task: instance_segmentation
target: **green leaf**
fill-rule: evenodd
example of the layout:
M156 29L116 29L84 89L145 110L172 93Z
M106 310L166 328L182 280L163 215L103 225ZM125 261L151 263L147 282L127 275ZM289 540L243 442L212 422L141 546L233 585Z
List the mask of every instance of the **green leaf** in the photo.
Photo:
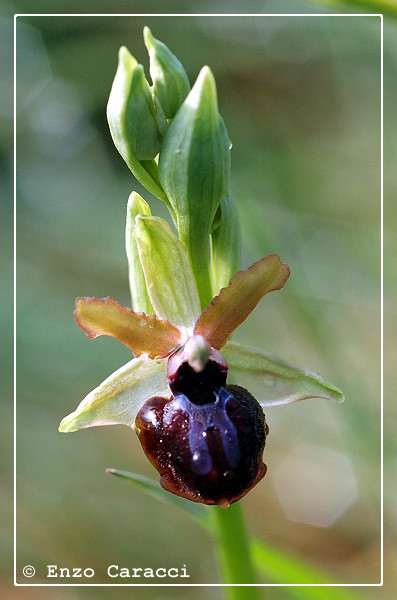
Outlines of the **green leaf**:
M129 273L129 280L132 304L132 308L137 312L144 312L146 315L155 313L148 295L143 270L140 262L137 244L133 234L133 230L135 226L135 219L137 215L151 216L151 212L148 204L137 192L132 192L128 199L126 223L126 252L128 261Z
M150 57L150 73L153 83L153 93L158 98L167 119L172 119L190 91L190 86L188 78L184 69L181 63L165 44L155 38L148 27L144 27L144 41Z
M344 396L340 390L317 374L291 365L270 353L230 341L223 347L222 352L229 365L228 383L239 385L245 388L264 406L271 406L291 403L305 399L314 398L330 399L339 402L343 402Z
M255 539L251 544L252 557L255 565L258 570L264 577L266 582L281 584L314 584L313 587L288 587L284 588L284 594L299 600L358 600L361 596L355 594L340 587L316 587L316 584L335 584L339 582L332 579L323 571L308 562L283 551L278 550L271 546Z
M167 384L166 373L166 359L150 360L146 354L134 359L113 373L99 386L87 395L74 412L64 418L59 427L60 432L70 432L94 426L121 424L132 426L142 405L152 396L169 396L170 392Z
M212 296L209 263L209 237L216 211L222 198L228 190L230 171L230 146L223 122L219 116L215 80L209 68L203 67L193 87L165 133L159 159L159 178L173 209L180 239L187 249L192 265L199 291L202 307L207 306Z
M134 175L143 186L160 199L167 202L167 197L158 180L157 171L157 164L153 159L159 149L158 131L154 103L151 107L152 102L150 89L144 77L142 68L126 48L122 47L119 52L118 66L110 94L107 107L107 115L109 126L113 141L117 149Z
M151 217L137 216L134 236L137 242L141 264L144 272L148 294L158 317L169 321L174 325L185 330L185 338L191 335L194 324L200 312L200 303L197 289L192 270L186 250L183 245L174 234L166 221L158 217Z
M240 232L237 208L230 190L228 194L224 196L218 208L216 217L217 223L211 234L212 264L212 292L214 296L218 294L223 287L227 287L233 275L239 269L240 259Z
M208 516L208 510L203 506L192 502L168 492L163 489L160 484L149 479L141 475L124 471L113 469L107 469L106 472L121 478L133 484L141 489L150 496L163 503L176 506L187 512L189 516L203 525L205 520Z

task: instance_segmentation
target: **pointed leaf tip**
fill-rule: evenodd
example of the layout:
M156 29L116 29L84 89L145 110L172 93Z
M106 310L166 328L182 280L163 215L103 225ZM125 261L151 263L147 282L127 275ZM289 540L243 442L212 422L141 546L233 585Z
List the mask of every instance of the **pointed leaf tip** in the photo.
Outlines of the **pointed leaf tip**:
M202 107L202 111L205 116L213 122L213 126L216 126L218 122L218 106L216 82L213 74L211 70L208 66L203 66L191 90L186 99L186 105L195 108Z
M147 48L152 42L153 38L152 32L148 26L144 26L143 31L143 33L144 41Z

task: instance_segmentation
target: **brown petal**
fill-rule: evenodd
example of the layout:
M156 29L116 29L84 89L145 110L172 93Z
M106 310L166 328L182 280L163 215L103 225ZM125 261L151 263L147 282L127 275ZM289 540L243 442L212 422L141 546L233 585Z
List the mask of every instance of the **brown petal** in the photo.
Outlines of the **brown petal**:
M289 267L285 264L281 263L278 255L271 254L258 261L246 270L237 272L230 281L228 287L222 289L219 295L213 298L210 304L202 313L195 324L194 333L199 334L206 338L210 345L217 349L221 348L226 342L230 334L246 319L264 295L272 291L281 289L290 275Z
M143 313L136 313L130 309L123 306L110 297L106 298L78 297L76 301L75 319L80 328L92 339L102 335L108 335L117 339L130 348L136 357L146 353L152 358L166 356L181 343L181 332L167 320L160 320L154 315L147 316Z

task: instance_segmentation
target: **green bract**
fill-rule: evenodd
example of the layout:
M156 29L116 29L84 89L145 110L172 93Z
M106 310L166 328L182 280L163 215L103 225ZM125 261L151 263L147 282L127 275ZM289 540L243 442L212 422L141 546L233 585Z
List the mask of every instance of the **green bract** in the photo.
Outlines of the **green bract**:
M230 171L230 146L223 121L219 115L215 80L209 67L203 67L192 89L168 128L163 139L159 162L159 177L174 212L180 239L187 249L200 294L201 303L204 307L212 297L209 264L209 237L215 215L222 198L228 190Z
M127 208L126 227L126 252L128 261L129 273L129 280L132 304L133 309L138 312L143 312L151 315L154 311L147 293L145 280L143 271L139 256L137 244L133 235L133 231L135 227L135 220L138 215L149 216L151 215L150 207L138 193L132 192L128 200Z
M144 41L150 57L150 73L153 83L153 92L155 96L159 101L167 120L173 118L188 94L190 89L189 81L185 71L181 63L165 44L155 38L148 27L144 27Z
M227 286L232 276L238 269L240 262L240 234L237 207L230 191L223 197L217 211L215 219L216 223L211 233L212 279L212 285L213 293L218 293L223 287Z

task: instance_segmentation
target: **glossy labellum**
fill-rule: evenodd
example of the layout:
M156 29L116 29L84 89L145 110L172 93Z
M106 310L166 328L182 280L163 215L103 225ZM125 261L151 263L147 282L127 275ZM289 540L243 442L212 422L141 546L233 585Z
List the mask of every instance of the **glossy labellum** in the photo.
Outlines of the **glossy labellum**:
M169 398L157 396L149 399L141 408L136 418L135 427L144 451L161 476L160 483L164 489L193 501L225 507L243 497L266 474L266 467L263 463L263 453L268 430L261 406L247 390L238 386L226 384L227 364L220 352L210 347L202 336L193 336L186 344L169 358L167 374L170 389L173 395Z

